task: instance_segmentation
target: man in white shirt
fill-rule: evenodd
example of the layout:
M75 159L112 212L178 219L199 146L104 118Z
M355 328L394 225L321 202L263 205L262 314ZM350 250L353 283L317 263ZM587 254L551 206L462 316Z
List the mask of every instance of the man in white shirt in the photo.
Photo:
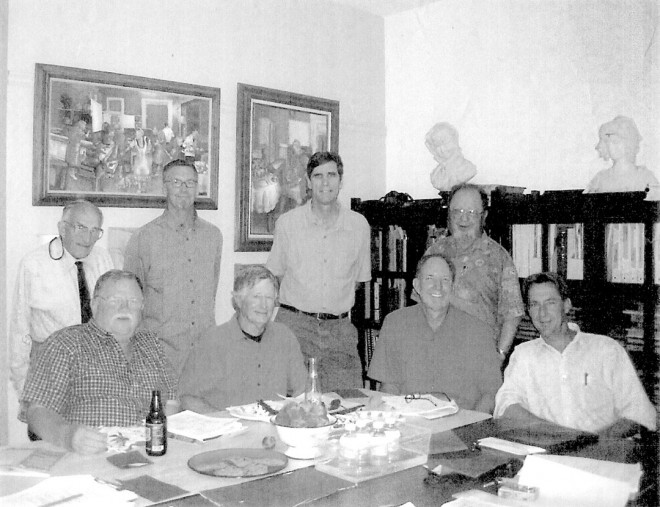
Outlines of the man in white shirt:
M567 315L572 306L565 281L555 273L538 273L525 279L524 296L529 314L541 337L516 347L505 371L504 382L496 396L495 418L511 418L528 422L543 420L571 428L610 437L624 437L636 434L641 424L653 432L656 428L656 412L647 395L625 350L615 341L609 337L581 332L575 324L569 323Z
M86 309L81 309L81 289L79 285L79 269L86 282L87 293L91 292L101 274L113 268L112 260L106 249L95 245L102 235L103 216L99 208L88 201L76 200L66 205L58 225L59 236L29 253L21 261L16 282L9 337L11 379L19 397L22 391L31 357L35 355L45 340L53 333L65 327L81 323ZM76 261L82 261L80 268L76 265Z

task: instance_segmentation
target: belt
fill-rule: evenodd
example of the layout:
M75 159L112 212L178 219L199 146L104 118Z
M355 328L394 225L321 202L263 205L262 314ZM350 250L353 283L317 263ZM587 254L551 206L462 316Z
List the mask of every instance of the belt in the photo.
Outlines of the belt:
M289 305L284 304L280 303L280 307L295 313L299 313L313 317L319 320L333 320L342 319L348 317L349 313L350 312L346 312L339 315L332 314L319 312L320 313L309 312L303 311Z

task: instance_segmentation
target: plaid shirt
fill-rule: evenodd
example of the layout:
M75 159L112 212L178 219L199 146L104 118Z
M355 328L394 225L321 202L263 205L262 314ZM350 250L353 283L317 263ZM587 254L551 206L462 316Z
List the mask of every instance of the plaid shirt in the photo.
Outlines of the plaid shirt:
M176 397L176 378L154 332L138 331L132 339L133 353L128 362L119 344L112 335L101 329L92 319L89 323L67 327L53 334L30 367L22 397L19 419L26 422L26 409L30 403L39 404L56 412L69 422L97 426L128 426L141 423L148 411L153 388L161 390L164 401Z

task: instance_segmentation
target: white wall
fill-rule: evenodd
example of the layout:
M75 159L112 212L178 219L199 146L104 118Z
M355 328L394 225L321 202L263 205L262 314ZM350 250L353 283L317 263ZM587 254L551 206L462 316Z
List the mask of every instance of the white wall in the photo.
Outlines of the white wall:
M216 312L218 323L228 319L232 312L229 297L235 263L265 262L268 253L234 253L235 199L236 99L238 82L338 100L340 104L339 149L347 169L341 199L348 206L350 197L374 198L384 194L385 144L383 18L311 0L145 0L138 2L127 0L9 0L7 130L7 219L7 264L6 289L11 296L19 259L37 244L37 235L54 233L62 208L32 206L32 122L35 63L47 63L219 87L221 94L219 210L199 212L202 217L221 227L225 240ZM156 209L104 208L105 227L138 227L163 212ZM11 388L8 410L0 409L10 419L10 442L24 437L24 426L15 422L16 402ZM10 296L5 303L10 309Z
M584 188L597 171L610 165L598 159L594 147L598 139L598 126L619 114L634 118L643 137L637 161L660 175L660 99L658 23L658 3L654 0L443 0L418 9L387 17L385 24L387 144L387 189L407 192L415 198L435 197L437 193L430 183L429 174L436 164L424 145L424 136L434 123L446 120L458 128L464 155L478 167L474 182L516 185L538 190Z

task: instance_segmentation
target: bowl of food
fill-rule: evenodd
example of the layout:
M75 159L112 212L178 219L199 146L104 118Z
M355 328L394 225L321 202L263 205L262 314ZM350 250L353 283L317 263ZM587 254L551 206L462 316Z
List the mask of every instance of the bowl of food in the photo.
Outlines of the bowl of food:
M271 418L271 422L275 425L278 437L289 448L284 452L288 456L295 459L313 459L320 454L320 447L327 441L332 428L336 421L336 417L328 415L325 406L321 404L304 401L300 403L293 402L286 404L276 415Z

